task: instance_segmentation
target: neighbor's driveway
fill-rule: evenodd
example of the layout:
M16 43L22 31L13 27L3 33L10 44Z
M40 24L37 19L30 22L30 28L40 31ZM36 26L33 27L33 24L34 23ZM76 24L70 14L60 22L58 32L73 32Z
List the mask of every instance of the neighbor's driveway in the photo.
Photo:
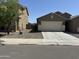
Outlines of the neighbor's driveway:
M44 38L43 41L44 44L49 44L62 45L79 45L79 38L76 37L63 32L42 32Z

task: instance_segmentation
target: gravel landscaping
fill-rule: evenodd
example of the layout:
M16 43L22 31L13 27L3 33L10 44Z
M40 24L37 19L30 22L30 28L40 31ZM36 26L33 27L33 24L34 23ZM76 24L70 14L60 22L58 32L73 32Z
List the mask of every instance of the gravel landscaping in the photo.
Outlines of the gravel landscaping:
M21 35L20 36L19 32L15 32L10 34L10 35L3 36L2 38L18 38L31 39L43 39L42 33L40 32L30 32L30 30L26 30L22 32L24 33Z

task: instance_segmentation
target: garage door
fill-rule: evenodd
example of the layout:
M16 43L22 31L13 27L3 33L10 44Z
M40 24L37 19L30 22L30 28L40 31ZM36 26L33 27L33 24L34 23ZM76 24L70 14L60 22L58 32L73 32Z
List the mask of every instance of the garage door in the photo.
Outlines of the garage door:
M43 31L64 31L65 30L65 26L63 25L61 21L43 21L42 20L41 25L38 26L38 30Z

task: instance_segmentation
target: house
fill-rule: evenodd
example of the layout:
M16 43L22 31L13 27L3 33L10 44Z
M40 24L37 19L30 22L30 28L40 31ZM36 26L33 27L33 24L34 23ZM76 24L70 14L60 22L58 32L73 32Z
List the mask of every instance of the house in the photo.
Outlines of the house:
M44 15L44 16L40 17L37 19L38 31L65 31L65 22L66 22L66 20L69 18L66 18L66 17L62 16L63 14L61 12L58 11L54 13L49 13L50 14ZM64 15L65 15L65 14Z
M28 9L27 8L22 6L19 4L18 3L19 8L18 9L19 13L18 17L14 20L11 21L10 30L8 31L15 32L21 30L25 30L26 28L27 23L28 25L28 15L29 17ZM7 30L7 25L0 27L0 31L2 32L6 32Z
M71 19L67 21L67 30L70 32L78 33L79 31L79 16L73 16L70 18Z
M15 29L18 30L19 29L20 30L25 30L26 28L27 23L28 25L28 18L29 14L27 8L26 7L21 10L20 8L19 11L20 15L19 16L17 29ZM19 27L20 28L18 28L18 27Z
M79 31L79 15L77 16L72 16L71 14L67 13L68 12L63 13L56 11L58 12L52 13L50 13L48 14L38 18L37 21L38 31L64 31L78 33Z

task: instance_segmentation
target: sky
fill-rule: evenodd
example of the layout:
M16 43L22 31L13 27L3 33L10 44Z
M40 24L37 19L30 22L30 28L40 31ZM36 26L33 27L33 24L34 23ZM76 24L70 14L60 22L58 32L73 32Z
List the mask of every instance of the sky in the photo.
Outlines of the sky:
M63 12L67 12L73 15L74 16L75 15L79 15L79 0L20 0L20 3L28 8L29 14L29 22L31 23L35 23L38 17L40 17L49 13L58 11Z

